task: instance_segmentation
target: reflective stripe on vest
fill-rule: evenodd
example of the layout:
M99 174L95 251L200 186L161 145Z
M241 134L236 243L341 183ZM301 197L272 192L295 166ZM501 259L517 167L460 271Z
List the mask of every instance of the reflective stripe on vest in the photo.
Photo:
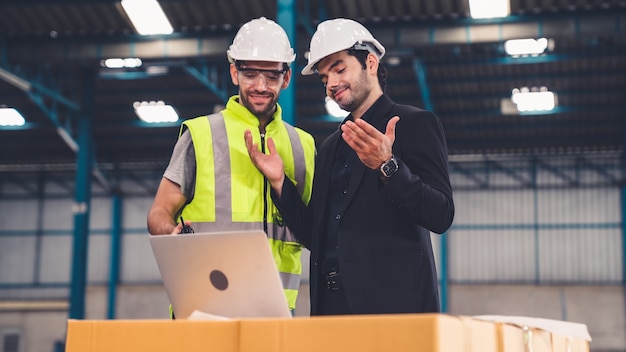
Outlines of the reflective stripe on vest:
M212 115L208 116L209 123L211 127L214 159L214 169L222 172L215 172L216 176L215 184L220 186L215 188L216 219L216 223L232 222L232 206L231 191L232 179L231 181L230 151L224 117L219 113ZM298 134L294 127L283 122L283 124L286 128L291 143L297 188L301 195L304 191L306 172L304 150ZM295 238L290 237L288 241L295 242ZM276 238L271 234L267 234L271 238Z

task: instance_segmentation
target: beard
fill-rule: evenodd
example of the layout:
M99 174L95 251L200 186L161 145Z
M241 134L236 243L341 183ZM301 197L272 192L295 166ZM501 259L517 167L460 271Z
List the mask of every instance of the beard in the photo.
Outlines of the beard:
M261 120L267 120L271 119L272 115L276 110L276 106L277 100L276 96L270 93L263 93L246 91L246 92L241 91L239 95L240 103ZM249 96L251 94L264 96L270 99L268 103L263 105L254 104L250 101Z
M369 83L367 79L367 74L364 69L358 77L357 77L356 81L350 84L339 87L341 89L345 88L349 90L350 95L342 97L340 101L333 99L344 111L352 112L358 108L366 99L370 91Z

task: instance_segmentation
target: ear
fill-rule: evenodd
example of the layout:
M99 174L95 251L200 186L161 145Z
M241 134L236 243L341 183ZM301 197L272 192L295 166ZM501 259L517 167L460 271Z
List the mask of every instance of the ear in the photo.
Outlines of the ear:
M230 74L232 82L235 86L239 86L237 71L237 70L234 64L231 63L230 66L229 71L230 69Z
M366 59L366 63L368 72L372 73L377 74L379 64L379 60L377 56L373 53L369 53Z
M290 67L284 74L283 81L282 86L281 84L281 89L286 89L288 86L290 82L292 71Z

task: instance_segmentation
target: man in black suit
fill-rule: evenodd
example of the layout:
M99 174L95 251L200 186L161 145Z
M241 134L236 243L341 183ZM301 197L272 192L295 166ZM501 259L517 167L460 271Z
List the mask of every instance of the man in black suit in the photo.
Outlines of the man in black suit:
M285 181L284 169L273 142L268 142L269 154L263 154L247 132L245 138L251 160L272 183L272 195L286 223L311 253L310 285L311 315L416 313L439 311L438 283L429 231L443 234L451 225L455 214L448 169L446 140L440 121L433 113L412 106L396 104L385 93L386 75L380 61L386 50L360 23L345 18L321 22L311 40L308 65L301 71L305 75L317 72L326 89L326 94L350 114L337 131L324 141L317 156L311 201L307 207L302 202L292 180Z

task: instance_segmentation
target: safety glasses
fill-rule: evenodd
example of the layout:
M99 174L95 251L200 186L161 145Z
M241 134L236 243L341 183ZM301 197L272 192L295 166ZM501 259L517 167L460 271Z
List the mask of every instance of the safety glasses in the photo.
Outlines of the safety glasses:
M241 73L240 80L247 84L254 84L258 81L259 77L263 77L264 80L267 85L274 86L280 84L282 76L287 70L286 69L280 70L259 69L253 68L248 68L236 65L237 70Z

